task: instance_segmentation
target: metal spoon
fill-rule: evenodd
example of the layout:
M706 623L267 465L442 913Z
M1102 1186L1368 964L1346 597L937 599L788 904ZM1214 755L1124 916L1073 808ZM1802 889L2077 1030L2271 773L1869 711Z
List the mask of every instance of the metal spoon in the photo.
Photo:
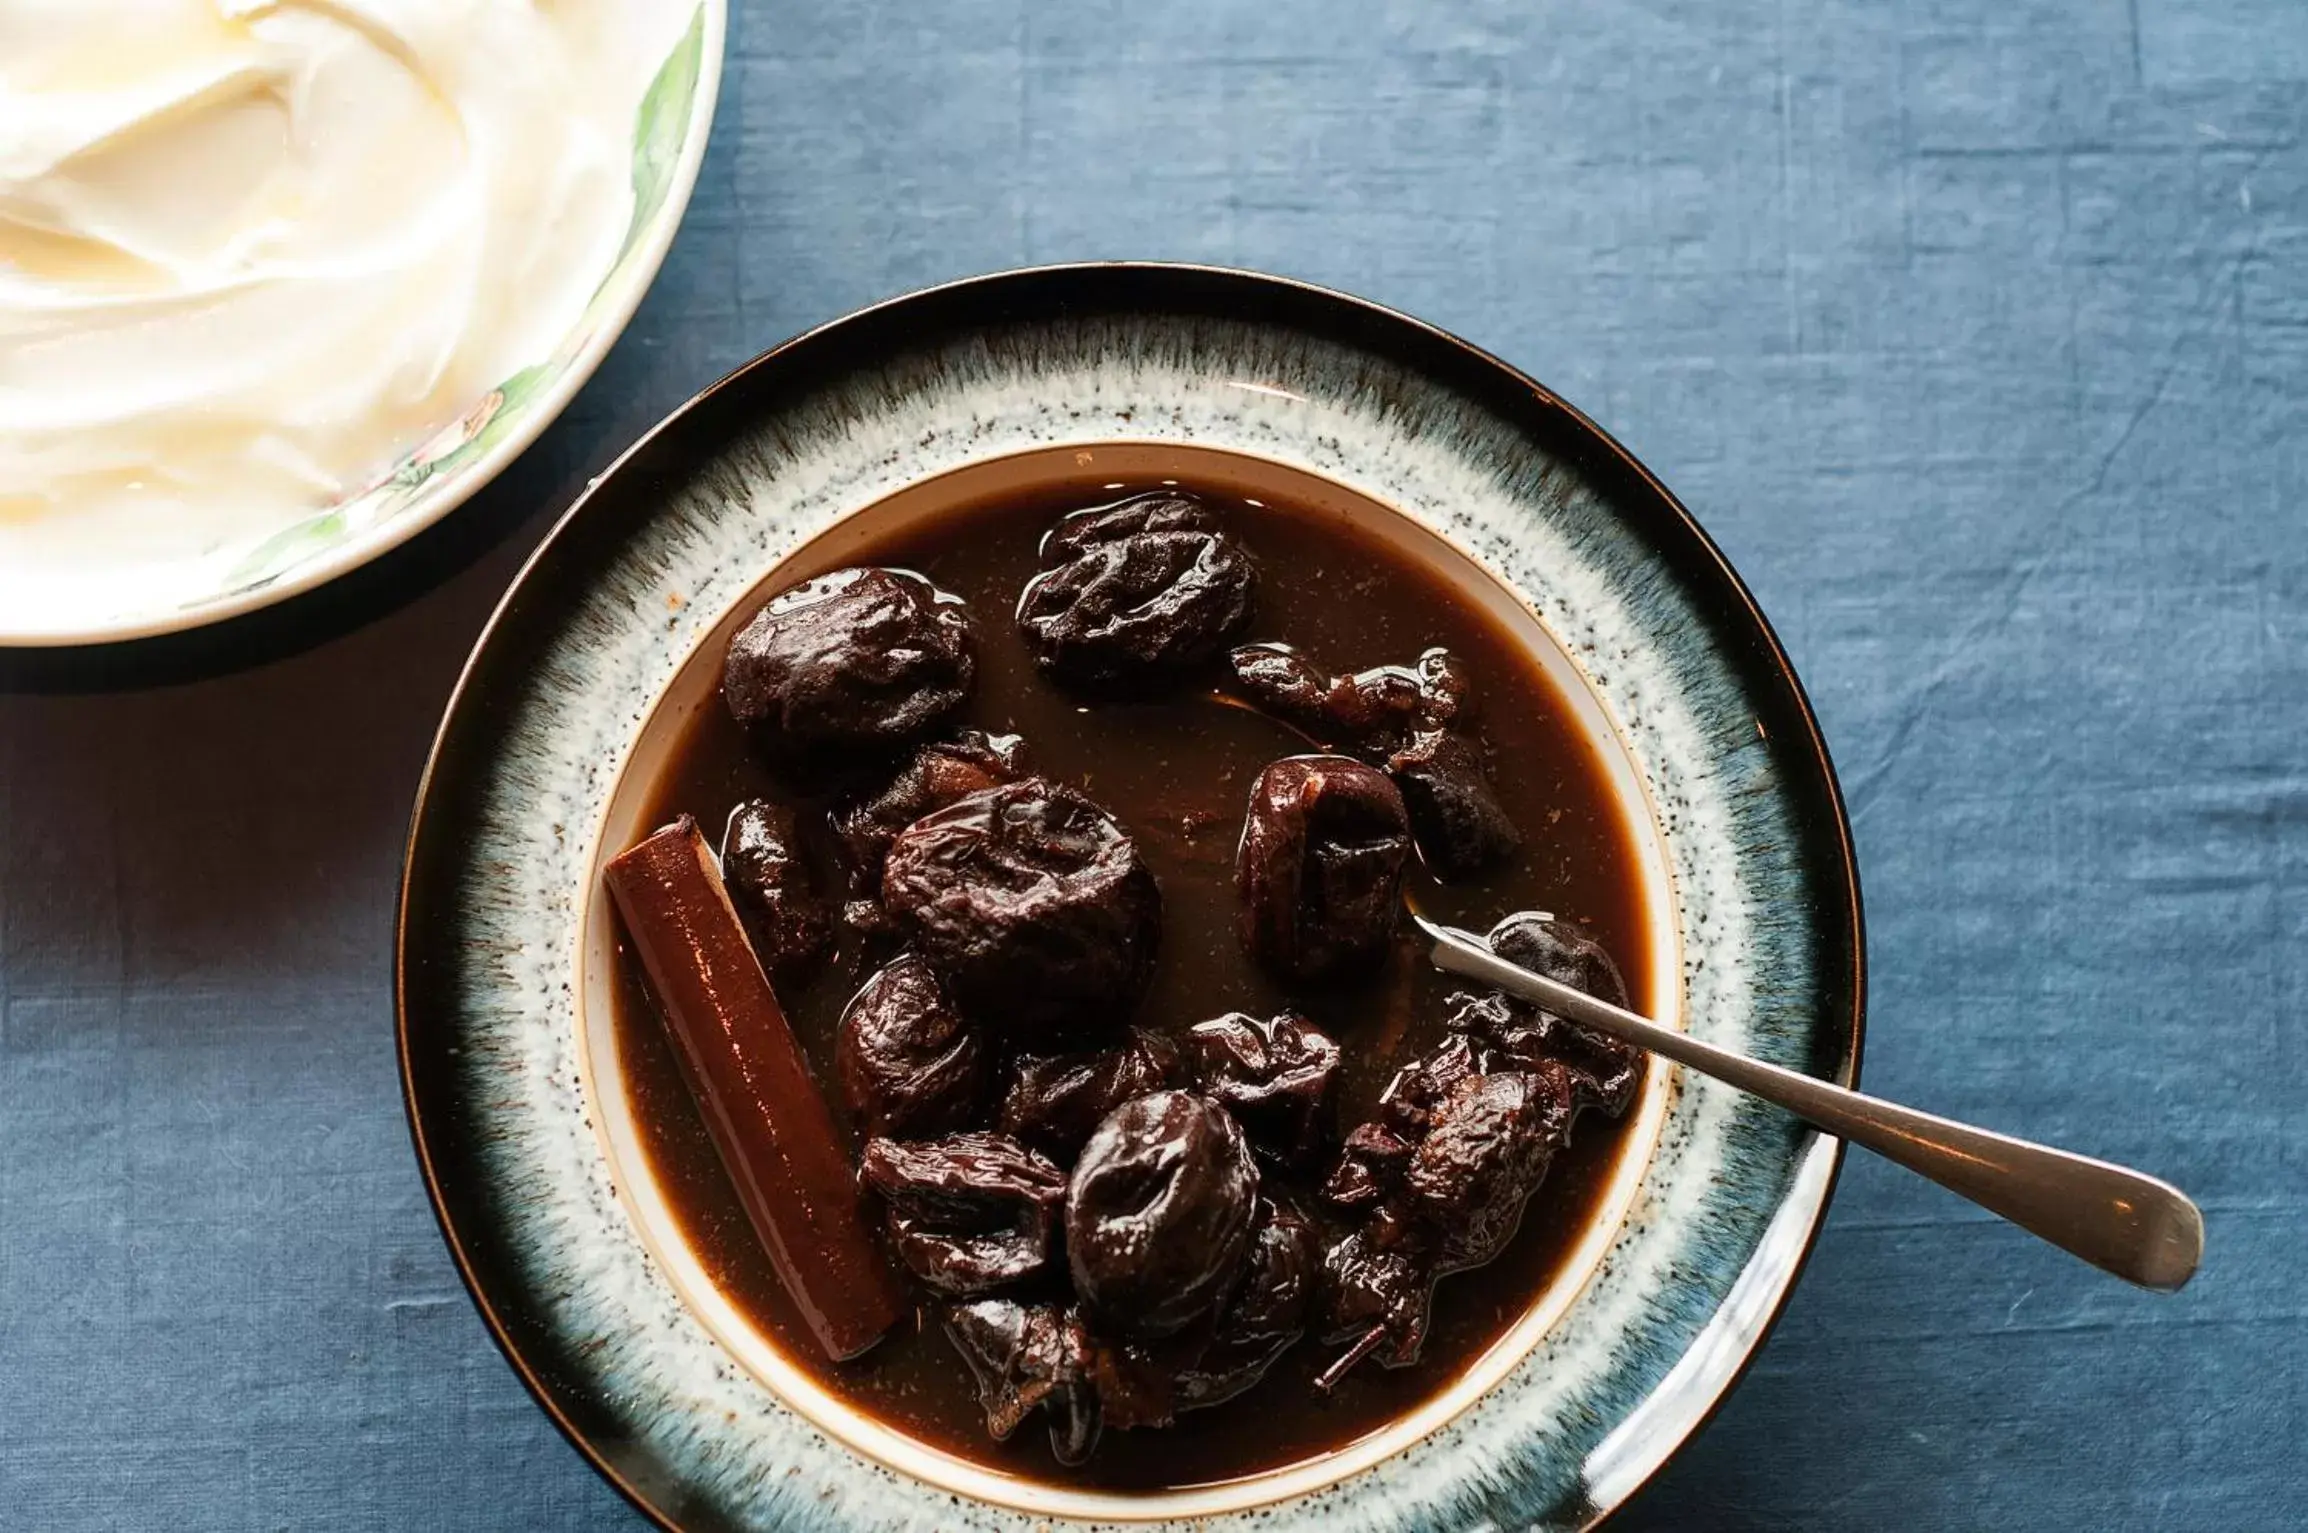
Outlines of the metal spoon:
M2203 1253L2203 1217L2194 1203L2167 1182L2115 1165L1933 1116L1733 1052L1661 1025L1499 958L1478 937L1411 913L1432 944L1430 959L1438 967L1494 986L1583 1026L1667 1057L1780 1106L1826 1132L1871 1149L2112 1274L2148 1289L2177 1292L2194 1274Z

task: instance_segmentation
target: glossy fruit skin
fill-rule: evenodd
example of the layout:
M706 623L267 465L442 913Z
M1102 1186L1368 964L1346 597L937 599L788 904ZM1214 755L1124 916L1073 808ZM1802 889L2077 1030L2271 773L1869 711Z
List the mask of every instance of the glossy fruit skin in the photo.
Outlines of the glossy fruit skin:
M1369 971L1383 962L1400 918L1400 891L1411 848L1407 816L1400 794L1383 772L1341 755L1287 757L1268 766L1253 785L1236 860L1236 885L1241 904L1241 934L1246 950L1266 969L1290 981L1319 983Z
M769 800L758 798L738 803L727 822L720 855L723 875L764 968L775 982L805 985L821 968L833 950L833 925L829 909L804 861L796 854L797 836L793 812Z
M982 1030L953 1007L932 970L919 956L906 953L869 977L850 1002L837 1025L836 1061L849 1104L867 1134L900 1139L921 1139L964 1130L979 1125L991 1083L992 1061Z
M1097 688L1146 684L1175 678L1216 659L1251 617L1257 581L1254 560L1216 514L1188 496L1158 494L1069 516L1054 527L1043 543L1044 570L1026 585L1016 615L1021 633L1044 673L1068 685Z
M1087 1313L1101 1330L1123 1338L1149 1340L1176 1333L1211 1311L1236 1274L1252 1235L1259 1179L1247 1142L1231 1116L1204 1096L1167 1090L1135 1099L1110 1114L1084 1147L1068 1187L1065 1224L1068 1264Z
M1159 937L1161 902L1157 885L1126 831L1102 808L1069 786L1027 778L970 795L909 826L890 847L883 875L883 903L893 920L938 973L963 1011L983 1018L1014 1047L1026 1048L1113 1029L1125 1021L1151 979Z
M1069 1165L1101 1122L1124 1102L1187 1081L1177 1045L1161 1035L1133 1028L1120 1046L1108 1050L1022 1058L1002 1101L997 1124L1002 1131Z
M973 1131L928 1141L869 1140L861 1166L861 1182L885 1201L891 1245L912 1275L932 1292L970 1297L1036 1277L1049 1267L1067 1178L1044 1158L1001 1135Z
M1243 1127L1255 1150L1286 1166L1308 1165L1321 1151L1329 1134L1328 1109L1340 1059L1339 1045L1296 1012L1284 1012L1264 1021L1237 1011L1193 1026L1185 1039L1198 1089L1228 1110Z
M1093 1377L1094 1345L1077 1315L1050 1304L1023 1304L1008 1299L986 1299L950 1307L944 1317L944 1331L971 1371L991 1438L1005 1442L1037 1408L1046 1415L1052 1455L1062 1465L1076 1465L1087 1460L1101 1435L1102 1417Z
M909 572L868 567L835 571L778 594L732 638L725 656L722 693L734 717L772 760L809 763L839 753L891 751L935 729L965 701L975 680L975 635L965 605Z
M842 914L851 928L872 933L887 930L888 920L880 905L881 884L889 846L912 823L975 792L1015 780L1026 774L1026 755L1021 737L964 729L947 738L923 744L878 791L836 810L828 819L848 872L849 900Z

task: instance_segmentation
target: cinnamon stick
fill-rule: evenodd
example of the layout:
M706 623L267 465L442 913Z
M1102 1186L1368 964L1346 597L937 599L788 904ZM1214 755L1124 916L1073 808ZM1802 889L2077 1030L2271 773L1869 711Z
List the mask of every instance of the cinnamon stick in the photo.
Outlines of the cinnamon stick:
M725 888L717 862L693 819L685 815L609 861L604 880L630 936L690 1086L749 1220L784 1286L827 1355L838 1362L868 1350L896 1323L904 1307L892 1274L862 1219L859 1192L829 1111Z

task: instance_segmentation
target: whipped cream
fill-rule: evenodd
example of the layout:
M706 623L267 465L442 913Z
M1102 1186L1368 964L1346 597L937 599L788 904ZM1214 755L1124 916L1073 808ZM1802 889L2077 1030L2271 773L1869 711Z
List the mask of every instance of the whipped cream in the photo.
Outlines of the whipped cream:
M631 219L635 109L691 8L606 0L0 0L0 628L13 600L56 605L61 582L113 611L200 590L268 536L365 487L401 454L450 426L507 377L553 355L616 259ZM637 39L637 11L673 19Z

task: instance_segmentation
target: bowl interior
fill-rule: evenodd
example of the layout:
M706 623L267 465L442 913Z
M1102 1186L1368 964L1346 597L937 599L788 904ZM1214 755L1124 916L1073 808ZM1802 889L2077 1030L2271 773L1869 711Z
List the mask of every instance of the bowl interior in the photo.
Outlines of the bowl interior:
M1401 1450L1461 1412L1521 1361L1574 1299L1624 1224L1667 1114L1669 1072L1653 1060L1610 1182L1569 1259L1525 1314L1458 1380L1409 1414L1328 1454L1243 1479L1152 1494L1087 1491L1035 1482L969 1462L881 1424L833 1395L782 1353L715 1284L686 1239L647 1155L623 1077L614 1028L613 915L599 888L602 863L651 827L640 823L646 801L696 710L719 707L720 655L734 632L773 591L849 562L856 550L957 502L1027 485L1078 484L1084 500L1165 480L1216 481L1345 520L1444 577L1465 602L1484 611L1528 653L1579 723L1613 790L1635 858L1646 917L1651 1015L1682 1026L1682 956L1669 861L1659 822L1625 733L1571 652L1506 579L1453 539L1411 514L1303 469L1240 453L1164 442L1117 441L1017 453L980 461L901 489L832 524L763 571L704 628L628 741L590 843L589 876L581 896L577 1006L582 1082L618 1196L651 1254L694 1314L742 1367L820 1429L868 1458L943 1490L1034 1514L1125 1520L1185 1517L1241 1509L1319 1489Z

